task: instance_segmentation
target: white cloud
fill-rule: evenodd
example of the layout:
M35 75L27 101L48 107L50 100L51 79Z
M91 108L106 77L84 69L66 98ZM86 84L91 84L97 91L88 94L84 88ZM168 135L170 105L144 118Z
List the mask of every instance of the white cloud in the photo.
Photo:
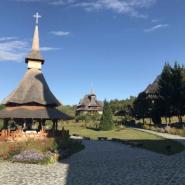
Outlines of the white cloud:
M166 28L170 25L167 24L160 24L156 25L150 28L143 30L146 32L151 32L159 29Z
M27 41L22 41L17 39L15 40L9 38L11 37L4 37L0 38L0 61L12 61L21 62L23 58L28 50L28 45Z
M70 4L68 5L75 3L79 1L80 0L48 0L48 3L54 5L65 5Z
M88 2L82 3L77 3L76 6L81 6L85 8L85 9L89 11L96 10L103 10L103 9L107 10L111 10L117 13L125 14L136 17L145 17L147 16L139 12L139 9L148 8L148 7L153 5L156 1L157 0L97 0L95 1Z
M48 47L41 47L40 50L43 51L47 51L60 50L60 48Z
M50 33L56 36L66 36L70 35L70 32L58 31L51 31Z
M48 3L48 0L16 0L14 1L21 2L29 2L27 3L33 2L46 3Z
M81 7L88 11L99 10L111 10L117 13L120 13L136 17L146 17L146 15L141 13L140 12L141 9L147 8L153 5L158 1L156 0L82 0L84 1L80 0L19 0L17 1L28 2L39 2L46 3L59 6L59 5L64 6L77 7Z
M30 41L18 39L17 37L0 37L0 62L5 61L22 62L28 53L31 49L31 43ZM47 51L58 50L61 48L45 47L40 47L41 51Z
M17 37L0 37L0 41L4 41L13 40L17 39Z

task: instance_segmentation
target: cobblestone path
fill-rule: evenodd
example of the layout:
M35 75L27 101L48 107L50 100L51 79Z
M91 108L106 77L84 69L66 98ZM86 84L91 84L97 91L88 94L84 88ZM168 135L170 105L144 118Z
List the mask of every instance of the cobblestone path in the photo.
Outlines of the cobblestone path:
M168 157L148 151L143 149L135 148L122 144L105 141L83 141L87 148L60 163L53 165L46 166L5 163L0 163L0 185L185 185L185 152Z

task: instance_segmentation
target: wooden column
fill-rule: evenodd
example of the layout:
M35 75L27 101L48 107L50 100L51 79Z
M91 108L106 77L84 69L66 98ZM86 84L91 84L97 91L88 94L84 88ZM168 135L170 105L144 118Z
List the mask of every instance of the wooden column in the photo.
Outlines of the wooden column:
M8 122L9 120L8 119L4 119L3 122L3 129L6 130L8 129Z
M55 125L55 131L59 130L58 129L58 120L56 120Z
M23 131L26 131L27 128L26 119L24 119L23 126Z
M41 121L41 125L42 131L45 131L45 124L46 120L42 119Z
M53 123L52 128L53 136L55 136L55 129L56 125L55 127L56 123L55 125L55 120L52 120Z
M39 132L42 128L42 120L39 120L38 130Z
M52 128L53 134L53 136L55 136L58 129L58 120L52 120L53 124Z

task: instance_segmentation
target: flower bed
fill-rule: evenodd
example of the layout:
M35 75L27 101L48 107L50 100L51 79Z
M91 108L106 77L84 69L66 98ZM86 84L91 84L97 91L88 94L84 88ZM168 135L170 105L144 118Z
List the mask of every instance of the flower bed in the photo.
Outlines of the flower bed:
M33 150L26 150L28 151L24 151L17 155L14 155L12 158L12 162L28 163L35 164L54 164L58 159L58 155L49 151L45 153L43 153Z
M70 139L68 132L63 133L65 134L59 136L55 138L47 138L39 140L30 139L26 141L18 142L0 142L0 160L5 160L15 162L27 163L38 164L52 164L59 160L63 159L83 149L84 147L81 143L80 141L75 141L77 140Z

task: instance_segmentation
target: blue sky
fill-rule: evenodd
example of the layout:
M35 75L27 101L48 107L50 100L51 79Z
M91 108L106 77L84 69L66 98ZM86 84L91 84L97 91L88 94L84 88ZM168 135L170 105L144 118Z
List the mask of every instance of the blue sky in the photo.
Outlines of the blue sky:
M0 99L4 98L16 87L23 76L27 67L24 61L25 56L31 47L34 24L33 14L38 11L42 16L39 24L40 34L40 43L44 57L46 61L43 67L43 72L51 89L60 101L66 104L77 104L82 97L90 91L92 85L99 99L123 99L132 95L136 96L141 91L145 89L148 84L152 82L161 71L166 60L172 64L176 61L185 65L185 0L96 0L92 1L88 0L81 1L77 0L1 0L0 9L0 21L1 25L0 34Z

